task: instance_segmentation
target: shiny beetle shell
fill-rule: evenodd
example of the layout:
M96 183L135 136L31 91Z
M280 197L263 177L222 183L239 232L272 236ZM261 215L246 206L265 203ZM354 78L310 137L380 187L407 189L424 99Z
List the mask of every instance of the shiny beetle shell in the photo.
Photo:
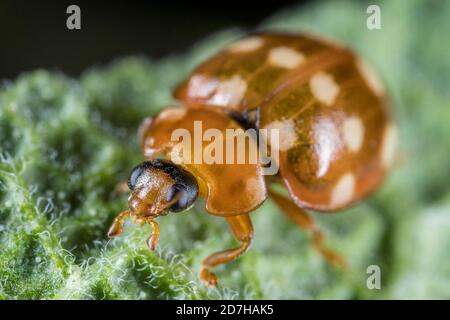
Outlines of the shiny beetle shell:
M323 211L333 211L344 208L372 192L381 181L394 157L397 133L390 114L382 84L368 64L347 49L329 42L312 37L285 34L261 33L238 40L196 68L192 73L175 91L175 97L183 102L188 109L209 106L235 112L241 112L256 108L259 113L259 128L280 129L280 174L292 198L299 207Z

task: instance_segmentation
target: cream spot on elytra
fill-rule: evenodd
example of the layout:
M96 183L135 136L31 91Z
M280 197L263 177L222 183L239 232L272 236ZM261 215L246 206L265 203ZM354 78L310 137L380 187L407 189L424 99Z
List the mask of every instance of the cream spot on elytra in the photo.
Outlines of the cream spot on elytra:
M261 185L262 185L260 177L251 177L246 180L245 185L246 192L250 193L248 194L253 194L257 193L257 191L261 189Z
M264 44L264 40L262 38L255 36L251 37L250 37L239 40L238 41L233 43L227 47L227 50L234 53L239 52L250 52L258 49Z
M381 150L381 162L384 167L387 168L391 165L395 157L398 136L396 127L392 124L388 124L384 130L382 141Z
M364 126L360 118L355 116L352 116L345 119L342 127L343 131L343 135L344 141L348 149L353 152L358 152L361 148L363 143L364 137Z
M340 145L339 134L339 130L335 122L328 118L322 118L314 124L313 137L315 142L313 146L317 157L318 165L316 175L319 178L325 176L333 162Z
M219 84L219 81L200 74L192 76L189 82L188 89L188 96L194 98L207 98L212 94Z
M370 65L365 61L361 59L357 59L356 61L356 65L361 75L370 89L374 91L374 93L380 96L384 94L384 87L382 83L374 70L371 65Z
M309 82L310 88L312 93L316 99L325 104L329 106L333 104L339 92L339 88L331 75L323 72L318 72L312 76Z
M212 97L207 101L212 105L222 106L237 107L240 103L245 94L247 87L246 81L242 79L239 75L235 75L227 80L225 80L219 83Z
M187 109L186 108L176 107L169 107L164 109L163 109L158 115L157 119L160 120L167 119L172 121L176 121L184 117L187 111Z
M355 190L355 179L354 175L350 173L346 173L346 174L342 176L334 187L332 191L331 196L330 206L336 208L344 206L350 203L353 197Z
M271 137L275 136L269 131L274 130L278 130L279 141L271 139L270 143L273 148L280 151L284 151L288 150L293 147L296 143L297 139L297 134L295 128L295 122L291 119L283 121L275 121L269 124L264 127L267 131L267 133L264 129L261 133L264 137Z
M304 62L305 58L303 54L293 49L286 47L278 47L271 49L269 53L268 60L271 65L279 67L288 69L292 69L296 68Z

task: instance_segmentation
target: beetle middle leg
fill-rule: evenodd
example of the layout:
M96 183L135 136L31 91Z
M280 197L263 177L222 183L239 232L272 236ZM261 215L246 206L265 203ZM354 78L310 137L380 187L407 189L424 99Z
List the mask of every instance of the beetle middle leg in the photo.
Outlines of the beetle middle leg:
M285 214L295 223L303 229L309 231L312 236L313 247L331 264L338 267L346 268L347 264L344 258L326 246L325 241L325 237L324 235L312 218L306 211L299 207L292 201L286 197L269 189L269 196L281 210Z
M241 242L240 246L235 248L229 249L214 253L204 259L200 271L200 279L210 286L214 287L217 286L217 277L210 269L219 265L228 263L245 253L250 246L253 238L253 227L250 218L248 214L241 215L228 217L226 219L233 234L236 239Z

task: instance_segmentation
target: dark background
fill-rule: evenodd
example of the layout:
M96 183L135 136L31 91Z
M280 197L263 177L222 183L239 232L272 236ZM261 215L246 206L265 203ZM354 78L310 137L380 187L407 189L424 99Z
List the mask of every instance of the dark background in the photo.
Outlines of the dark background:
M14 78L22 72L38 68L57 69L75 77L88 66L105 63L116 57L131 54L144 54L157 58L170 53L181 52L200 39L216 31L232 27L250 29L256 26L265 18L279 10L294 4L310 2L306 0L288 1L267 1L249 2L245 0L218 0L206 2L179 1L49 1L0 0L0 78ZM72 3L81 6L82 30L67 30L66 25L66 8Z

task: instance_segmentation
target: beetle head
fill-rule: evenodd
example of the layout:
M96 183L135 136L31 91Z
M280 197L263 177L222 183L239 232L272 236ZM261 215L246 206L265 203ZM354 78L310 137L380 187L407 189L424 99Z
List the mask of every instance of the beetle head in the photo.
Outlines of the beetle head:
M131 172L128 181L128 185L132 193L128 200L128 204L133 216L144 218L152 218L172 212L179 212L187 210L192 207L198 195L198 185L196 180L192 174L168 160L154 159L142 163L135 167Z

